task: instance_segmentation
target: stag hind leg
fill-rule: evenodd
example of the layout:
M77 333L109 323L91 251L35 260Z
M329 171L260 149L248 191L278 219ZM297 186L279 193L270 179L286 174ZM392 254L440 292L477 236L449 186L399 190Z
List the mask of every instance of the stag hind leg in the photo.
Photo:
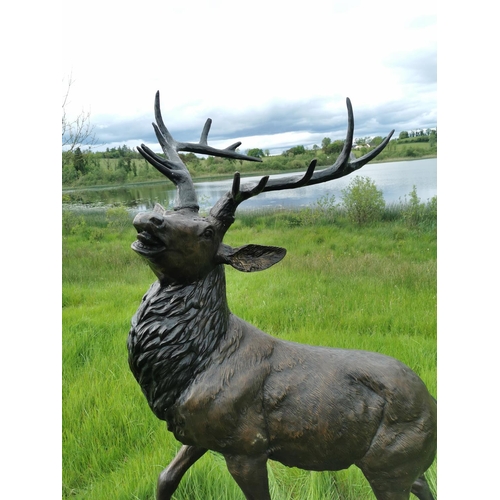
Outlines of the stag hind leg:
M411 488L411 492L420 500L435 500L432 494L429 486L424 476L421 476L414 482Z
M369 481L373 491L377 500L409 500L411 491L419 500L434 500L428 484L424 476L421 476L410 486L404 484L400 481L392 481L388 480L382 481Z
M169 465L160 474L157 484L157 500L170 500L173 494L177 488L185 472L200 458L204 455L207 450L206 449L193 446L183 445Z
M225 456L228 469L230 473L244 494L247 500L271 500L269 490L267 470L267 456L252 457L242 456Z

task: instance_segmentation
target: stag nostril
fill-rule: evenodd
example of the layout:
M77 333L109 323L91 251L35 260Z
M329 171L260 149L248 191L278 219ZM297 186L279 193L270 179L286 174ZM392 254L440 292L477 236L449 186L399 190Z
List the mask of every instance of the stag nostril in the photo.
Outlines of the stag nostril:
M154 225L158 227L162 225L163 221L163 218L161 217L155 216L157 215L152 215L150 218L150 222L154 224Z

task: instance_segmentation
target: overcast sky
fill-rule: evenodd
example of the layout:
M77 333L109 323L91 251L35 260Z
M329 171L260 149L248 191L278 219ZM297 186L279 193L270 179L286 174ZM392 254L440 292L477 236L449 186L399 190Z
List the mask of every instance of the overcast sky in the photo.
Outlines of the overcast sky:
M241 150L257 147L276 153L296 145L321 145L322 138L341 139L345 137L347 115L345 99L350 98L354 109L355 137L386 135L393 129L397 131L437 127L436 78L436 1L422 0L415 9L399 1L374 2L366 0L311 0L299 3L257 0L252 2L184 0L180 2L144 0L132 8L111 2L88 0L83 10L80 2L65 2L63 9L63 91L70 75L73 81L67 111L74 116L83 111L90 111L100 149L127 144L130 148L145 143L155 150L159 149L152 129L154 96L159 89L164 122L177 140L197 141L206 118L214 119L208 144L222 148L237 140L242 140Z

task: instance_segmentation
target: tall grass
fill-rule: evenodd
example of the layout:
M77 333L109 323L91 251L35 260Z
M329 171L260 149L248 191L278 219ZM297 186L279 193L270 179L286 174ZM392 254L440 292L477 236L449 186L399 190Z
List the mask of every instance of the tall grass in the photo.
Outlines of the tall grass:
M429 222L414 224L404 218L404 207L392 208L393 214L367 226L352 225L341 211L328 208L293 212L265 213L241 213L228 233L226 243L236 246L253 243L287 247L288 255L281 263L262 273L241 273L227 268L228 300L233 312L273 335L299 342L321 345L372 350L391 355L406 363L420 375L432 393L436 396L436 227ZM117 223L125 214L94 214L90 217L83 214L66 223L63 247L63 498L97 500L154 499L157 476L173 457L180 445L150 410L128 367L126 341L130 320L146 290L155 278L145 263L129 248L136 235L129 218L126 224ZM374 499L362 472L353 467L344 471L318 473L289 468L270 461L268 469L273 500ZM242 494L228 473L222 456L209 452L188 471L174 496L176 500L244 499ZM436 464L426 475L434 490L436 483Z

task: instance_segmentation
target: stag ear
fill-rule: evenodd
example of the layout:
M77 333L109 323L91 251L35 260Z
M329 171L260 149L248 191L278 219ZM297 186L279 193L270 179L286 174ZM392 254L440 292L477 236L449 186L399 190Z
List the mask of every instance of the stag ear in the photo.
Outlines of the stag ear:
M251 272L265 270L283 259L286 253L286 249L279 247L255 245L251 244L236 248L233 248L225 244L221 244L219 249L218 256L221 262L230 265L236 269L245 272Z

